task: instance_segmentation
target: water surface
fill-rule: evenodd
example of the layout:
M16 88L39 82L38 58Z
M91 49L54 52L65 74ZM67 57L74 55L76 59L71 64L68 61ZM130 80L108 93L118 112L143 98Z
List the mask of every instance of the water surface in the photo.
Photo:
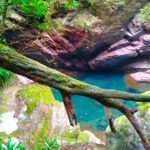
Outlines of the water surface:
M77 118L78 122L82 125L86 124L87 125L96 130L104 130L108 124L107 119L106 119L102 105L94 100L91 99L86 97L80 96L72 96L73 105L74 105ZM129 88L125 82L124 77L125 76L124 73L98 73L83 73L85 74L78 75L76 78L82 81L107 89L112 89L131 92L136 92L136 90ZM55 98L62 101L62 99L60 93L56 90L54 90L54 92ZM113 113L113 117L115 118L122 114L118 111L113 109L112 111ZM131 107L135 107L137 105L133 102L129 101L127 102L123 102L127 105Z
M91 99L86 97L80 96L72 96L73 105L74 105L77 118L78 122L80 122L80 124L86 124L90 126L92 128L96 130L103 130L107 127L108 123L106 118L104 112L102 105L94 100ZM135 89L129 88L125 82L124 77L125 77L124 73L86 73L82 74L77 77L76 78L82 81L107 89L113 89L122 91L135 92L137 91ZM60 93L56 90L54 90L54 92L55 98L62 101L62 99ZM122 114L119 111L112 109L114 119L115 118L117 117ZM134 107L137 105L133 102L129 101L128 102L124 102L127 106Z

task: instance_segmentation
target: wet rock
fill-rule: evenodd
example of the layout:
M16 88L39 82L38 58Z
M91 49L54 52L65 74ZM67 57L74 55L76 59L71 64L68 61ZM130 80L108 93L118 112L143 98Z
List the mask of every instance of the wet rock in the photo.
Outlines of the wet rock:
M89 64L90 68L94 70L99 69L112 69L128 62L128 60L129 60L136 57L138 55L135 48L131 46L127 46L125 47L124 47L114 51L108 51L108 50L104 52L99 54L95 59L94 57L94 60L89 61Z
M132 80L138 83L150 83L150 60L148 59L144 59L142 60L140 59L132 63L127 64L129 65L124 66L123 70L126 70L124 71L129 72L128 77Z
M150 60L148 59L139 59L134 62L128 64L124 66L123 70L125 70L127 72L137 72L135 71L145 72L149 70L150 70Z
M137 30L135 26L135 31L132 31L134 28L130 31L130 34L128 31L128 37L126 37L123 39L115 43L108 47L104 52L100 53L94 58L93 58L88 62L90 67L92 70L109 69L121 68L123 66L127 64L129 64L123 68L128 68L132 62L133 62L134 65L138 64L140 60L144 59L143 58L148 59L150 56L150 43L149 45L150 38L150 34L142 30L144 29L139 27L141 27L140 25ZM142 66L143 66L142 62L141 65Z

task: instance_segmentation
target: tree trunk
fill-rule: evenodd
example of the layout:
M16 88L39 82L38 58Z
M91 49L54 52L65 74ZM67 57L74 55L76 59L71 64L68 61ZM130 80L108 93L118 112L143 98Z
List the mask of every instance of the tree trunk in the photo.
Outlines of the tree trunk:
M37 82L48 85L48 86L53 87L57 89L62 93L67 93L67 97L63 94L63 98L68 101L70 98L70 94L86 96L94 99L104 105L111 108L112 107L117 109L124 113L136 130L140 137L146 149L150 149L150 146L147 140L144 136L140 128L135 121L136 120L133 115L133 111L125 106L120 102L116 101L111 98L116 98L135 101L142 102L150 102L150 94L135 94L126 92L122 92L117 90L109 90L103 89L99 87L88 84L72 78L54 69L45 66L18 53L14 50L2 44L0 44L0 66L5 68L13 72L20 74L29 78ZM71 116L75 115L73 111L72 111L67 110L69 114L71 111Z

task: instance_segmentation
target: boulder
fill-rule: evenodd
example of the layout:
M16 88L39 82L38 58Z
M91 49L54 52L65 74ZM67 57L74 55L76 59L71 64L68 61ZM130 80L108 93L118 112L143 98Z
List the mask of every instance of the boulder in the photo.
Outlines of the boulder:
M129 79L130 77L130 81L136 82L138 86L139 85L142 83L146 83L149 84L150 82L150 60L148 59L144 59L142 60L140 59L132 63L127 64L129 65L124 66L123 71L124 69L127 73L128 72L127 78Z
M116 119L115 118L114 124L116 128L117 132L116 134L112 133L109 127L107 127L106 132L106 138L107 144L111 146L112 150L119 150L117 149L126 150L145 150L145 149L142 144L140 139L135 130L128 120L125 116L121 116ZM150 141L150 125L148 121L149 119L150 121L150 107L149 103L138 103L139 112L135 113L134 117L135 116L143 131L145 136L146 136L149 141ZM149 92L148 92L144 94L149 94Z
M131 59L135 58L138 55L135 48L131 46L127 46L113 51L108 51L108 50L104 52L99 54L97 57L90 61L89 60L89 65L92 70L103 69L112 69L116 67L118 67L126 63Z
M127 72L145 72L149 70L150 70L150 60L148 59L139 59L134 62L128 64L123 67L123 71L124 70Z
M139 83L150 83L150 71L148 72L138 72L129 74L130 77L135 81Z

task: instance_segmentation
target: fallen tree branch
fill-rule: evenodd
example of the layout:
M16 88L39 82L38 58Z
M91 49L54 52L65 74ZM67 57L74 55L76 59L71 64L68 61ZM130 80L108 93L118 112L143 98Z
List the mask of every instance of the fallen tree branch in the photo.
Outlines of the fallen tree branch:
M70 94L79 95L90 97L98 100L99 98L99 102L101 102L101 98L114 98L121 99L130 100L138 102L150 102L150 94L142 94L144 93L137 94L115 90L111 90L103 89L99 87L88 84L75 79L64 74L60 72L41 64L18 53L11 48L8 47L2 44L0 44L0 66L9 70L16 73L20 74L40 83L45 84Z
M133 110L125 106L120 102L116 101L111 98L116 98L135 101L140 102L150 102L150 95L148 94L142 94L144 93L137 94L126 92L119 91L115 90L109 90L103 89L99 87L88 84L72 78L60 72L45 66L16 52L16 51L2 44L0 44L0 66L5 68L9 70L27 77L35 81L55 88L62 92L62 95L65 103L67 100L67 104L71 100L70 96L71 94L76 95L80 95L89 97L94 99L104 105L110 108L114 108L119 110L124 114L125 114L139 135L144 145L147 150L150 150L150 145L141 130L139 125L138 125L134 116L133 115ZM68 105L67 107L65 106L68 111L67 113L72 116L73 116L74 112L70 112L70 110L68 110ZM70 119L72 123L71 116L70 118Z

